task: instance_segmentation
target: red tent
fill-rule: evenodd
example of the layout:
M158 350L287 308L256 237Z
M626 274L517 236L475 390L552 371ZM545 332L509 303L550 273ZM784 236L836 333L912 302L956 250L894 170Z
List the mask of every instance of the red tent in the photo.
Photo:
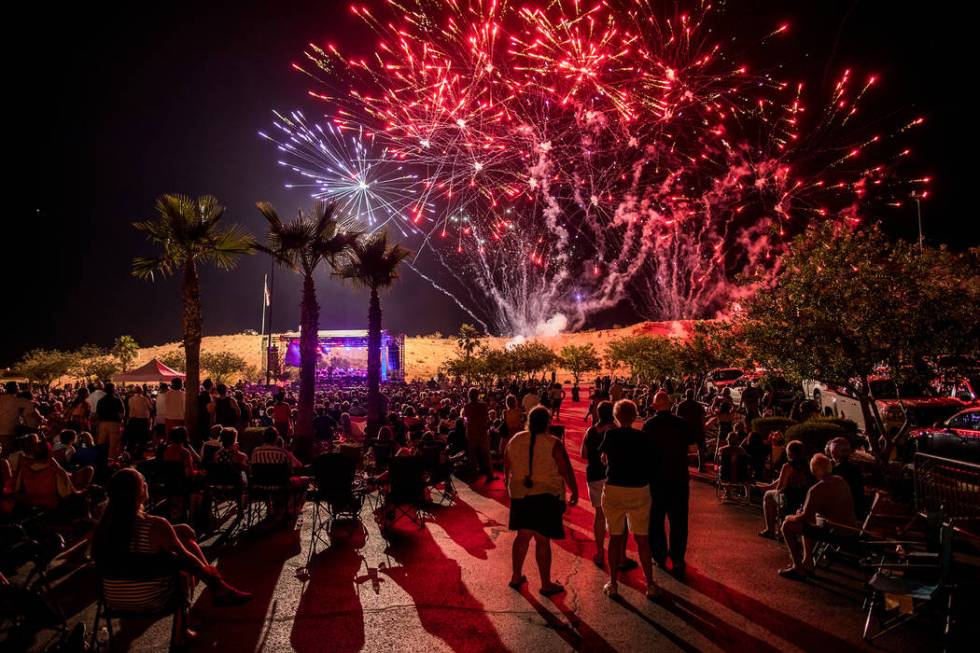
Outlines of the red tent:
M154 358L139 368L126 372L115 375L112 380L117 383L157 383L165 381L170 381L175 378L184 378L185 375L170 368L155 358Z

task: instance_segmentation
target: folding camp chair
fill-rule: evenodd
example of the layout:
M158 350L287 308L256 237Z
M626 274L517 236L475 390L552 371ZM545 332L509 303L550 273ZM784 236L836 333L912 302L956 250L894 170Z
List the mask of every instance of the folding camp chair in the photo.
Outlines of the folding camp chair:
M418 525L420 529L424 527L425 490L426 486L424 461L421 456L405 456L392 458L389 470L389 484L383 495L378 511L380 526L383 534L387 536L391 528L399 518L405 516Z
M453 505L458 495L452 476L452 463L448 461L443 462L442 458L445 447L443 443L436 441L421 443L420 452L427 478L425 486L434 490L441 486L441 497L439 503L445 505Z
M865 600L867 614L863 636L866 641L871 642L921 614L926 607L936 605L944 612L945 623L944 634L948 639L952 633L953 597L952 587L949 581L949 573L952 563L952 542L954 531L952 524L947 521L940 525L938 531L938 552L913 552L902 555L887 553L863 560L863 564L875 570L874 575L867 584L868 594ZM899 608L890 611L886 610L886 596L899 601ZM876 542L893 550L899 542Z
M172 615L170 650L174 649L178 635L187 622L187 603L185 583L171 554L133 554L124 561L117 561L111 570L100 569L98 582L99 592L90 645L95 651L96 637L104 620L109 636L109 648L112 649L113 619L152 619ZM162 567L166 573L159 572Z
M329 546L328 537L336 521L343 519L359 522L365 492L356 482L356 471L352 462L340 453L328 453L318 456L313 462L314 490L309 496L313 503L310 546L306 564L308 568L318 542ZM326 520L321 511L326 508Z
M715 481L716 496L719 501L736 503L746 505L750 504L750 486L749 455L743 450L736 450L730 453L721 449L718 470Z
M235 520L229 528L229 533L241 521L244 515L247 503L247 486L243 478L243 471L230 463L212 463L206 466L206 479L211 521L217 525L223 523L228 518L228 512L222 513L220 509L222 503L227 501L234 502L236 510Z
M284 462L282 463L261 463L252 465L250 472L250 481L248 495L248 527L253 526L257 513L256 504L268 503L274 505L279 501L285 507L292 498L293 489L290 466Z
M835 557L843 556L859 560L864 554L864 547L869 535L869 526L881 497L881 492L876 492L864 519L858 528L853 529L835 524L833 528L845 531L854 531L850 541L828 542L818 542L814 549L813 557L815 565L823 565L826 569L830 567Z

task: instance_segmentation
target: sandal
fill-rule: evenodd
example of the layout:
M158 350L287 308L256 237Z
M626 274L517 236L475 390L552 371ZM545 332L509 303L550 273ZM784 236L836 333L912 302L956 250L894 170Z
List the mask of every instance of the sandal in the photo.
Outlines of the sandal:
M656 601L660 599L663 595L663 590L659 587L652 584L647 586L646 592L646 596L647 600L652 601Z
M618 589L612 582L608 582L603 586L602 590L605 595L611 598L616 598L619 596Z
M549 597L565 592L565 588L559 583L552 582L549 587L543 587L539 590L540 594L546 597Z
M508 583L509 587L515 590L519 590L521 586L527 582L526 576L522 575L519 579L515 581L511 581Z
M807 581L807 575L805 571L792 566L791 566L778 570L778 573L781 577L798 581Z
M776 538L775 533L766 529L764 529L758 533L759 536L764 538L769 539L775 540Z

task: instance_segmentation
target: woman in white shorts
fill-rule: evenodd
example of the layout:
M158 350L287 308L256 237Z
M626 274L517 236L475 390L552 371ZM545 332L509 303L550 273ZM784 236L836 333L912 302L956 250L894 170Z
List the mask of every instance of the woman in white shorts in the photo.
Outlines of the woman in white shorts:
M601 401L596 408L598 421L587 430L582 442L581 455L586 462L586 478L590 502L595 511L593 529L597 552L593 557L594 563L601 568L605 562L604 548L606 532L605 523L605 517L601 505L601 499L606 480L606 465L602 460L599 448L605 436L606 432L616 426L613 415L613 404L608 401Z
M630 400L619 400L614 407L614 417L619 427L607 431L599 449L607 465L607 476L601 499L601 507L605 516L607 529L610 535L609 554L610 581L602 589L610 597L618 596L619 563L624 550L627 525L636 540L640 562L647 584L646 597L651 600L658 599L662 592L653 582L651 553L648 536L649 518L651 503L649 488L649 478L652 461L652 448L649 435L631 427L637 416L637 406Z

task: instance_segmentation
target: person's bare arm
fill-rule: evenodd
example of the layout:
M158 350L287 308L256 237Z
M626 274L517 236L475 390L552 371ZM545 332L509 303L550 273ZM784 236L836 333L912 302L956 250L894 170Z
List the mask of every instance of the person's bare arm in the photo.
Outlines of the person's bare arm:
M576 505L578 501L578 491L577 484L567 451L561 441L555 443L552 453L553 457L556 462L560 474L563 478L570 491L568 502L570 506Z

